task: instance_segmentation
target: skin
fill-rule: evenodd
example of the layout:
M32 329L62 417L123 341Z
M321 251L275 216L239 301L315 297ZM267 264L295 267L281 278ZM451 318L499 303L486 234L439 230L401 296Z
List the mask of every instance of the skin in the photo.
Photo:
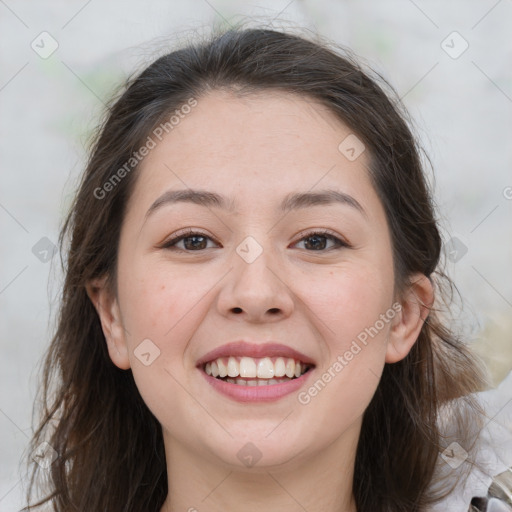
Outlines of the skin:
M89 283L88 293L97 308L113 363L123 369L131 368L142 397L163 427L170 492L161 512L237 510L242 502L246 511L277 510L356 511L352 490L354 460L363 414L375 391L385 363L400 361L414 345L434 296L429 279L419 274L412 276L412 283L400 297L395 294L391 241L385 213L367 174L368 152L351 162L338 149L339 143L352 132L324 107L305 98L281 92L264 92L240 98L224 91L214 91L198 99L198 105L144 158L127 210L120 237L117 294L111 293L101 278ZM198 359L214 348L242 338L255 344L274 339L312 357L317 364L308 382L312 383L349 349L356 336L373 324L398 300L403 308L306 406L298 402L296 392L271 403L240 404L220 394L211 387L195 367ZM162 206L145 218L150 205L168 189L204 189L234 197L237 214L188 202ZM276 208L287 193L335 189L354 197L364 209L364 215L352 206L337 204L310 207L283 214ZM162 243L183 228L192 228L207 237L194 252L193 243L177 242L181 251L161 248ZM353 246L339 248L327 238L325 248L317 249L308 234L325 227ZM253 263L247 263L235 250L247 236L252 236L264 251ZM133 352L148 337L161 353L148 367L141 363ZM252 467L245 467L236 454L249 441L258 448L262 458Z

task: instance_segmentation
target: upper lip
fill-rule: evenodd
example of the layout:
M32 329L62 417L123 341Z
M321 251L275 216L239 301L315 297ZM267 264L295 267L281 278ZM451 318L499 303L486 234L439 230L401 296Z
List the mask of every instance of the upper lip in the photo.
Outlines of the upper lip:
M265 357L285 357L292 358L298 361L314 365L313 359L298 351L292 348L282 344L274 342L267 342L255 344L244 341L234 341L212 350L199 359L197 363L198 367L206 363L222 357L227 357L232 356L260 358Z

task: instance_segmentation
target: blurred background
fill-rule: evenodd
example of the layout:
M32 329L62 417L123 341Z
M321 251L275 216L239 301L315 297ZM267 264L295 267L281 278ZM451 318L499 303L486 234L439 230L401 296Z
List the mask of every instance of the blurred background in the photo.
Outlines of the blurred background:
M0 0L0 110L1 171L0 176L0 511L16 511L24 505L25 482L20 461L31 435L32 407L39 380L39 364L53 332L62 276L56 247L59 229L74 193L86 157L84 146L100 120L106 102L123 79L195 32L206 34L212 24L227 25L250 19L277 27L303 26L351 49L391 83L415 120L414 127L435 169L428 176L434 188L444 237L446 269L455 282L464 301L456 300L454 322L488 365L494 387L512 370L512 37L512 0L404 0L373 2L369 0L278 0L274 1L194 0L113 1L85 0L32 2L25 0Z

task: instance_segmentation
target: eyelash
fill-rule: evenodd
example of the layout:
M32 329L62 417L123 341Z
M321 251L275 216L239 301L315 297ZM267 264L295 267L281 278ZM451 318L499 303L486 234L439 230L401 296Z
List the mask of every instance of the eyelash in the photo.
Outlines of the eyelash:
M302 232L298 235L301 237L296 243L315 236L322 236L335 242L338 247L332 247L329 249L324 249L317 251L306 251L309 252L324 252L344 248L351 248L352 246L337 236L332 231L325 229L327 230L318 230L310 232ZM188 253L205 251L205 249L194 251L177 248L174 246L181 241L187 238L198 235L205 238L212 240L217 243L213 238L201 232L190 229L185 232L174 236L159 247L165 249L175 251L188 252Z

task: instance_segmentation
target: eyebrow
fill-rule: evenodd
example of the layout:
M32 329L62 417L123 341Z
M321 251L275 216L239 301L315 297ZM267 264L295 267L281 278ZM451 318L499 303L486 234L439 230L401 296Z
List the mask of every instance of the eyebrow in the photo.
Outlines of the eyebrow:
M195 204L209 208L218 208L223 209L231 213L235 212L235 203L234 199L211 191L192 189L185 189L181 190L171 190L167 191L154 201L146 213L146 219L157 210L166 205L174 204L182 202ZM365 211L359 202L353 197L343 192L330 189L314 192L292 193L285 196L278 209L283 213L287 213L293 210L301 209L320 205L341 204L351 207L360 212L363 216L367 216Z

